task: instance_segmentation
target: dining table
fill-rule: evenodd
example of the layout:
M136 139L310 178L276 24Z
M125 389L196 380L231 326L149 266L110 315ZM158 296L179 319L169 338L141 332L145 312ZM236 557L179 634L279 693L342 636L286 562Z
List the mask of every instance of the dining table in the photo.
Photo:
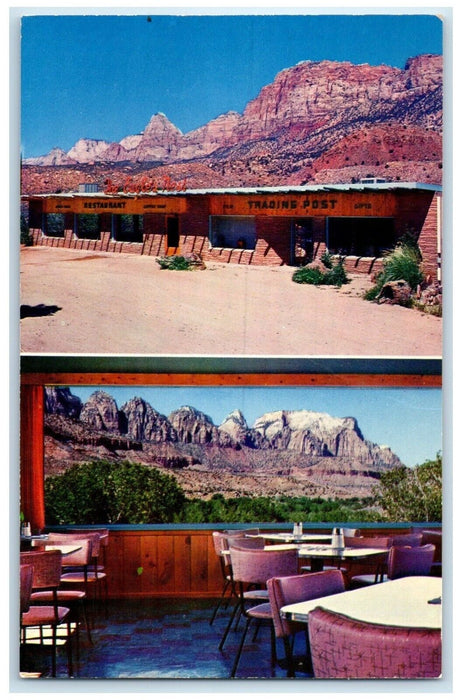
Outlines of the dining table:
M327 534L305 533L295 535L291 532L279 532L275 533L246 534L246 537L254 538L258 538L270 541L289 543L297 543L301 544L306 543L313 543L330 542L332 538L332 534Z
M386 548L360 547L347 547L337 548L330 545L312 544L298 546L299 558L306 558L310 560L310 571L322 571L327 561L331 564L338 563L338 564L360 560L373 560L387 555L388 550Z
M373 624L411 628L441 629L442 621L442 578L427 576L415 576L391 580L373 585L285 606L281 607L281 615L290 621L307 622L309 613L317 607L321 607L332 612L342 614L357 620Z

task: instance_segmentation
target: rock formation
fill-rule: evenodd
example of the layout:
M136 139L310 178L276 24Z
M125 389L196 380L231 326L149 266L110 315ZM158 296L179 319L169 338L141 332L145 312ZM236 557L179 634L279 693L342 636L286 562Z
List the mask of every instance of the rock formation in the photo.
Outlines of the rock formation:
M158 443L169 442L175 442L177 439L177 434L174 428L167 418L156 411L146 402L142 398L136 397L125 403L121 408L119 420L121 432L136 440Z
M216 492L229 496L246 494L271 495L281 492L293 495L320 495L348 497L356 495L368 495L383 471L400 465L400 459L389 449L364 439L355 417L338 418L311 410L287 411L282 410L264 414L249 427L242 412L236 408L217 427L209 416L190 406L182 406L167 417L158 412L142 398L136 397L128 401L119 409L114 399L104 391L95 391L83 405L67 388L48 387L46 391L45 448L46 474L60 473L74 463L103 458L117 461L124 459L165 469L174 474L188 495L205 498Z
M103 431L111 433L119 433L119 414L116 402L110 395L103 391L97 391L92 394L88 400L83 406L80 416L80 420L88 427L96 431Z
M442 57L438 55L423 55L409 59L403 70L384 65L375 66L329 61L306 61L278 73L272 83L263 87L258 95L248 103L242 114L230 111L185 135L162 113L153 115L142 133L127 136L117 143L81 138L68 153L55 149L47 156L23 160L23 191L28 194L33 181L37 192L36 167L47 168L42 174L42 191L53 191L48 171L52 167L71 168L70 172L61 171L62 190L75 188L71 175L73 167L82 182L90 174L97 180L100 165L116 168L129 167L136 171L169 166L173 178L187 180L188 187L218 187L224 182L230 186L252 186L322 182L349 182L371 175L403 180L441 182L442 136Z
M45 412L49 414L53 414L65 416L65 417L79 419L82 407L81 399L71 393L69 387L47 387L45 391Z

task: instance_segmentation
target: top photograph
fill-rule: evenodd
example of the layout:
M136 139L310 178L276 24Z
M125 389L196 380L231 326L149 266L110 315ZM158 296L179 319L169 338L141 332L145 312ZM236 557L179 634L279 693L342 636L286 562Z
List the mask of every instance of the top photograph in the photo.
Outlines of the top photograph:
M443 279L445 243L443 181L443 20L436 14L177 15L173 14L81 15L32 14L21 17L20 62L20 243L19 248L20 354L265 357L441 358L443 342Z

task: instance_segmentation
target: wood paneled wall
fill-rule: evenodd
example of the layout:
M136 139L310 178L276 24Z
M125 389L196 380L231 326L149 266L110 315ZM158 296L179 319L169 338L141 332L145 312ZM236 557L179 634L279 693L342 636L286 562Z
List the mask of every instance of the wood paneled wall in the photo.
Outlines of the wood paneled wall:
M220 594L223 586L219 559L214 550L212 538L212 530L170 530L137 530L135 531L111 531L106 552L106 563L108 575L108 593L111 598L127 598L171 595L177 597L212 597Z
M219 559L214 550L212 538L213 529L187 530L143 530L138 528L134 530L119 530L110 532L108 545L106 551L106 568L108 575L108 594L110 598L164 597L204 598L220 596L223 584ZM362 534L373 536L389 536L411 531L408 528L366 527ZM329 533L332 529L328 527L315 531Z

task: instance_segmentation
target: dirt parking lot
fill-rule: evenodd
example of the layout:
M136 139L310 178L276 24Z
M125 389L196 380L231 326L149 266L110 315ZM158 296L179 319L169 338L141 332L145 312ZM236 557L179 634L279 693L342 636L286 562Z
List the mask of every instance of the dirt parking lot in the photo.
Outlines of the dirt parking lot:
M442 352L442 319L397 306L379 305L364 301L360 296L371 284L369 278L357 277L340 289L294 284L291 279L294 269L289 267L265 268L210 263L205 270L188 272L161 270L154 258L123 254L94 254L89 252L41 247L25 247L20 252L21 351L25 353L72 354L251 356L309 356L440 357Z

